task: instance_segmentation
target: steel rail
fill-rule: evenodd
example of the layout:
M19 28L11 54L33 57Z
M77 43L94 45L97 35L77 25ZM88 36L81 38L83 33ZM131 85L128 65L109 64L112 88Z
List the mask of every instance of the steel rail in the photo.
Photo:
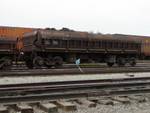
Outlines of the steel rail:
M99 88L104 87L119 86L128 86L133 85L131 86L136 85L145 85L150 84L150 81L140 81L136 82L114 82L98 83L93 83L83 84L79 84L63 85L48 85L44 86L28 87L22 87L6 88L2 88L0 89L0 93L5 92L3 91L8 91L8 92L17 90L20 91L18 90L27 91L29 88L29 91L40 90L44 90L48 89L49 90L53 90L54 88L54 90L58 89L56 90L65 89L80 88L88 88L97 87L95 88L101 87Z
M146 81L150 80L150 77L135 77L133 78L120 78L106 79L102 79L86 80L82 80L66 81L62 81L46 82L32 83L28 83L12 84L1 84L0 86L0 90L5 89L5 88L7 89L20 88L18 87L27 88L29 87L34 88L39 86L43 87L42 86L62 85L67 85L80 84L93 83L97 83L112 82L121 82L125 81L123 82L128 81Z
M138 69L140 68L134 69L122 69L118 70L114 69L111 70L110 68L109 71L104 69L102 70L98 69L100 68L95 68L93 69L83 69L84 73L80 72L78 69L70 70L66 69L65 71L61 71L58 69L53 70L45 72L42 69L41 72L32 72L28 71L22 72L23 71L17 72L19 71L15 72L9 72L11 73L6 72L6 73L4 72L0 73L0 76L3 77L10 76L8 77L12 76L10 77L15 76L44 76L42 75L49 76L53 76L68 75L78 75L93 74L97 74L112 73L110 74L115 73L127 73L131 72L129 73L145 72L150 72L150 68L148 69Z
M6 88L8 87L0 88L0 96L6 96L10 95L8 96L21 95L26 95L40 93L50 93L66 91L71 90L71 91L76 90L81 91L79 90L84 90L94 88L98 89L107 88L115 87L136 86L141 86L150 85L150 81L113 81L115 82L110 82L94 83L84 83L68 84L51 85L37 86L20 87L12 87Z
M86 84L82 84L66 85L61 85L45 86L41 86L40 88L40 86L32 88L25 88L11 89L7 90L9 89L0 90L0 96L7 95L21 95L19 94L23 95L26 95L40 93L49 93L60 92L68 90L72 91L76 90L80 91L89 89L93 88L100 89L108 88L117 87L125 87L129 86L127 87L136 86L141 86L150 85L150 81L139 82L139 81L137 82L123 82L119 83L121 82L109 83L111 82L102 83Z
M32 95L20 96L3 97L0 97L0 104L3 105L3 104L7 105L19 103L23 102L24 103L30 103L44 101L56 101L62 99L78 99L82 97L87 98L87 97L100 96L108 96L121 95L126 96L132 94L143 94L150 93L150 88L146 88L148 89L138 89L134 90L136 89L126 90L128 89L122 90L110 90L112 91L102 90L90 91L86 92L84 91L80 92L62 93L45 94Z
M8 90L5 84L0 86L4 86L6 87L1 87L0 92L0 104L9 104L21 102L37 102L46 100L51 101L55 101L61 99L74 99L83 97L100 96L120 95L129 94L135 94L146 93L150 93L150 88L145 87L148 86L150 86L150 82L149 77L140 77L136 78L132 78L114 79L110 79L88 80L72 81L52 82L48 84L48 83L35 83L29 84L16 84L14 85L15 87L13 87L10 85L8 85ZM18 85L22 85L20 87L16 87ZM136 88L137 89L132 89L132 88ZM114 89L115 87L115 91ZM121 91L120 89L121 87Z
M101 66L103 67L93 67L95 68L89 67L91 68L87 67L88 68L81 67L83 71L82 73L77 67L75 67L70 69L67 68L63 69L65 68L55 69L35 69L29 70L27 69L23 71L22 70L10 71L11 72L5 71L0 71L0 76L38 76L36 75L40 76L45 75L50 76L65 75L72 74L70 75L85 74L89 74L106 73L116 73L133 72L150 72L150 70L149 66L144 66L128 67L107 67Z

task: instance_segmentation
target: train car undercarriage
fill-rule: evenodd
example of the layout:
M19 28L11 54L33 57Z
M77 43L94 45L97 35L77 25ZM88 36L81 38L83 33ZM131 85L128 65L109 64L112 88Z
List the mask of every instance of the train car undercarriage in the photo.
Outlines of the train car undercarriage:
M57 68L58 67L62 66L64 62L74 64L77 59L80 59L81 63L107 63L108 66L111 67L115 64L116 64L120 67L124 67L127 63L131 65L131 66L135 66L136 64L136 56L134 55L129 56L127 55L120 55L102 54L92 54L94 55L89 54L85 54L79 53L81 54L75 53L66 53L68 54L60 53L62 54L58 53L49 54L45 53L32 53L30 56L29 52L26 58L25 57L26 65L29 68L33 68L33 67L37 68L48 67L46 68L51 68L53 66Z

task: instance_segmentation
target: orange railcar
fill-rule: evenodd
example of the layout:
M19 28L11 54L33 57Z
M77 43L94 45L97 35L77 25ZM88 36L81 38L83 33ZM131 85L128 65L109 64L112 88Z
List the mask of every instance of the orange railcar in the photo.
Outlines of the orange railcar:
M21 38L23 33L28 32L35 30L39 30L40 29L32 28L28 28L18 27L14 27L0 26L0 37L17 37L18 38L17 49L19 49L19 51L22 47L22 42L20 41L20 37Z
M20 38L21 37L23 33L28 32L35 30L39 30L35 28L30 28L16 27L12 27L0 26L0 37L19 37Z

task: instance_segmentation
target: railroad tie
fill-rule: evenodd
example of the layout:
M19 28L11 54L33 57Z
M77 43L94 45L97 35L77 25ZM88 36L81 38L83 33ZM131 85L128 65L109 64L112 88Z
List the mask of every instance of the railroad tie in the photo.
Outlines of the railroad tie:
M136 96L132 95L127 97L130 99L137 100L139 102L145 102L146 100L146 99L140 96Z
M0 106L0 113L9 113L7 107L3 106Z
M114 96L112 97L111 98L111 99L122 103L125 104L127 104L132 103L127 99L122 97Z
M77 103L80 103L85 105L89 107L96 107L96 103L88 100L86 99L81 99L77 100Z
M22 112L20 113L33 113L33 108L30 106L26 104L21 104L23 105L19 104L21 105L16 105L17 110L20 111Z
M87 100L94 102L96 102L97 103L99 99L100 98L92 97L88 97Z
M61 101L57 101L56 103L59 107L65 111L75 111L77 109L75 104L71 103L72 102Z
M104 98L100 99L95 97L90 97L88 98L87 99L87 100L98 103L98 104L109 105L114 105L113 101L107 98L106 99Z
M41 103L39 104L40 108L49 113L58 113L57 105L56 105L52 103Z
M98 104L109 105L114 105L114 102L112 100L108 99L102 99L98 100L97 104L98 102Z

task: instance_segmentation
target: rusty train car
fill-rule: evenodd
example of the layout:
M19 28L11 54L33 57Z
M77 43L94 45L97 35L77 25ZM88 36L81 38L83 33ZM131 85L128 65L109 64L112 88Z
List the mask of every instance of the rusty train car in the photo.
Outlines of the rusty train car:
M15 61L18 54L17 45L17 38L15 37L0 37L0 69L3 68L7 68L7 69L11 67L12 63L12 61Z
M141 53L141 38L127 37L128 36L118 35L111 35L93 34L85 32L64 31L50 30L35 30L35 31L24 33L21 39L23 43L22 51L26 54L24 58L26 62L27 67L32 68L34 67L39 68L46 66L49 68L53 66L57 67L62 65L64 61L65 62L70 63L74 63L76 59L80 58L81 62L104 62L108 64L108 66L113 66L116 62L119 66L123 66L127 63L128 63L132 66L136 66L136 60L137 56Z

